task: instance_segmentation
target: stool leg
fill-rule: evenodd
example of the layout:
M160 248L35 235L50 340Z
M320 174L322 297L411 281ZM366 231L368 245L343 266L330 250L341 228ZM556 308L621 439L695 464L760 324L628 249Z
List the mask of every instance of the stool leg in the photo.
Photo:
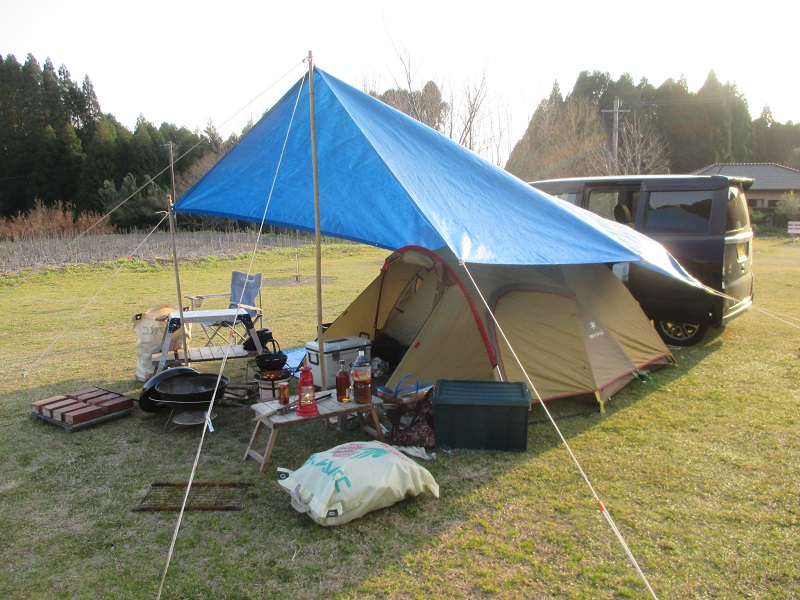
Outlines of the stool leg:
M250 451L253 450L256 441L259 433L264 424L263 422L259 421L255 427L249 443L245 452L243 460L247 460L251 456Z
M273 427L268 441L264 456L259 472L261 474L265 473L266 468L271 456L275 443L277 437L278 429L277 427Z

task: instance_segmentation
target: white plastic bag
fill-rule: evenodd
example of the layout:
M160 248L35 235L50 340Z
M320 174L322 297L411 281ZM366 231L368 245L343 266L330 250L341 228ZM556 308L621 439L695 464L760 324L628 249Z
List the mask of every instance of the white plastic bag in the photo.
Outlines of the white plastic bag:
M298 512L307 513L315 522L326 526L343 524L362 516L368 512L389 506L405 498L415 496L427 491L439 498L439 487L430 472L389 445L377 441L367 442L351 442L311 456L297 472L279 468L279 483L291 496L291 504Z

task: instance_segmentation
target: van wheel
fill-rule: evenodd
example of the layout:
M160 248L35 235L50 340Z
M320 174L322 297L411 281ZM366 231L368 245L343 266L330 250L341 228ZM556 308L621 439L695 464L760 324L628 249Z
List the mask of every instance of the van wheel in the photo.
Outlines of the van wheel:
M656 328L659 334L666 344L678 346L690 346L699 342L705 334L709 326L708 322L696 324L661 320L656 322Z

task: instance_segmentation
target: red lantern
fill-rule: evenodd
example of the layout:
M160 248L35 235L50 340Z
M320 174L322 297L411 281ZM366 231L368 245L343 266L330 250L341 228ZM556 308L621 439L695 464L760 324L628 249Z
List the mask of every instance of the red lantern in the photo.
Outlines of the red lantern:
M319 411L315 401L315 389L312 371L310 366L305 366L300 369L300 374L298 390L298 406L296 412L297 415L306 417L319 415Z

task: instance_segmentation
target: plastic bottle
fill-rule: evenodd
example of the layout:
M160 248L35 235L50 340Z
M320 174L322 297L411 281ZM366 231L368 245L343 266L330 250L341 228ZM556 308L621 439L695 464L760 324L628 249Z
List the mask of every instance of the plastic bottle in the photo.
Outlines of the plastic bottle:
M372 393L371 384L372 374L371 363L366 357L363 349L353 363L352 372L352 378L353 390L352 397L355 402L359 404L368 404L372 402Z
M339 360L339 371L336 376L336 382L337 400L340 402L350 402L350 377L348 371L345 367L345 360Z

